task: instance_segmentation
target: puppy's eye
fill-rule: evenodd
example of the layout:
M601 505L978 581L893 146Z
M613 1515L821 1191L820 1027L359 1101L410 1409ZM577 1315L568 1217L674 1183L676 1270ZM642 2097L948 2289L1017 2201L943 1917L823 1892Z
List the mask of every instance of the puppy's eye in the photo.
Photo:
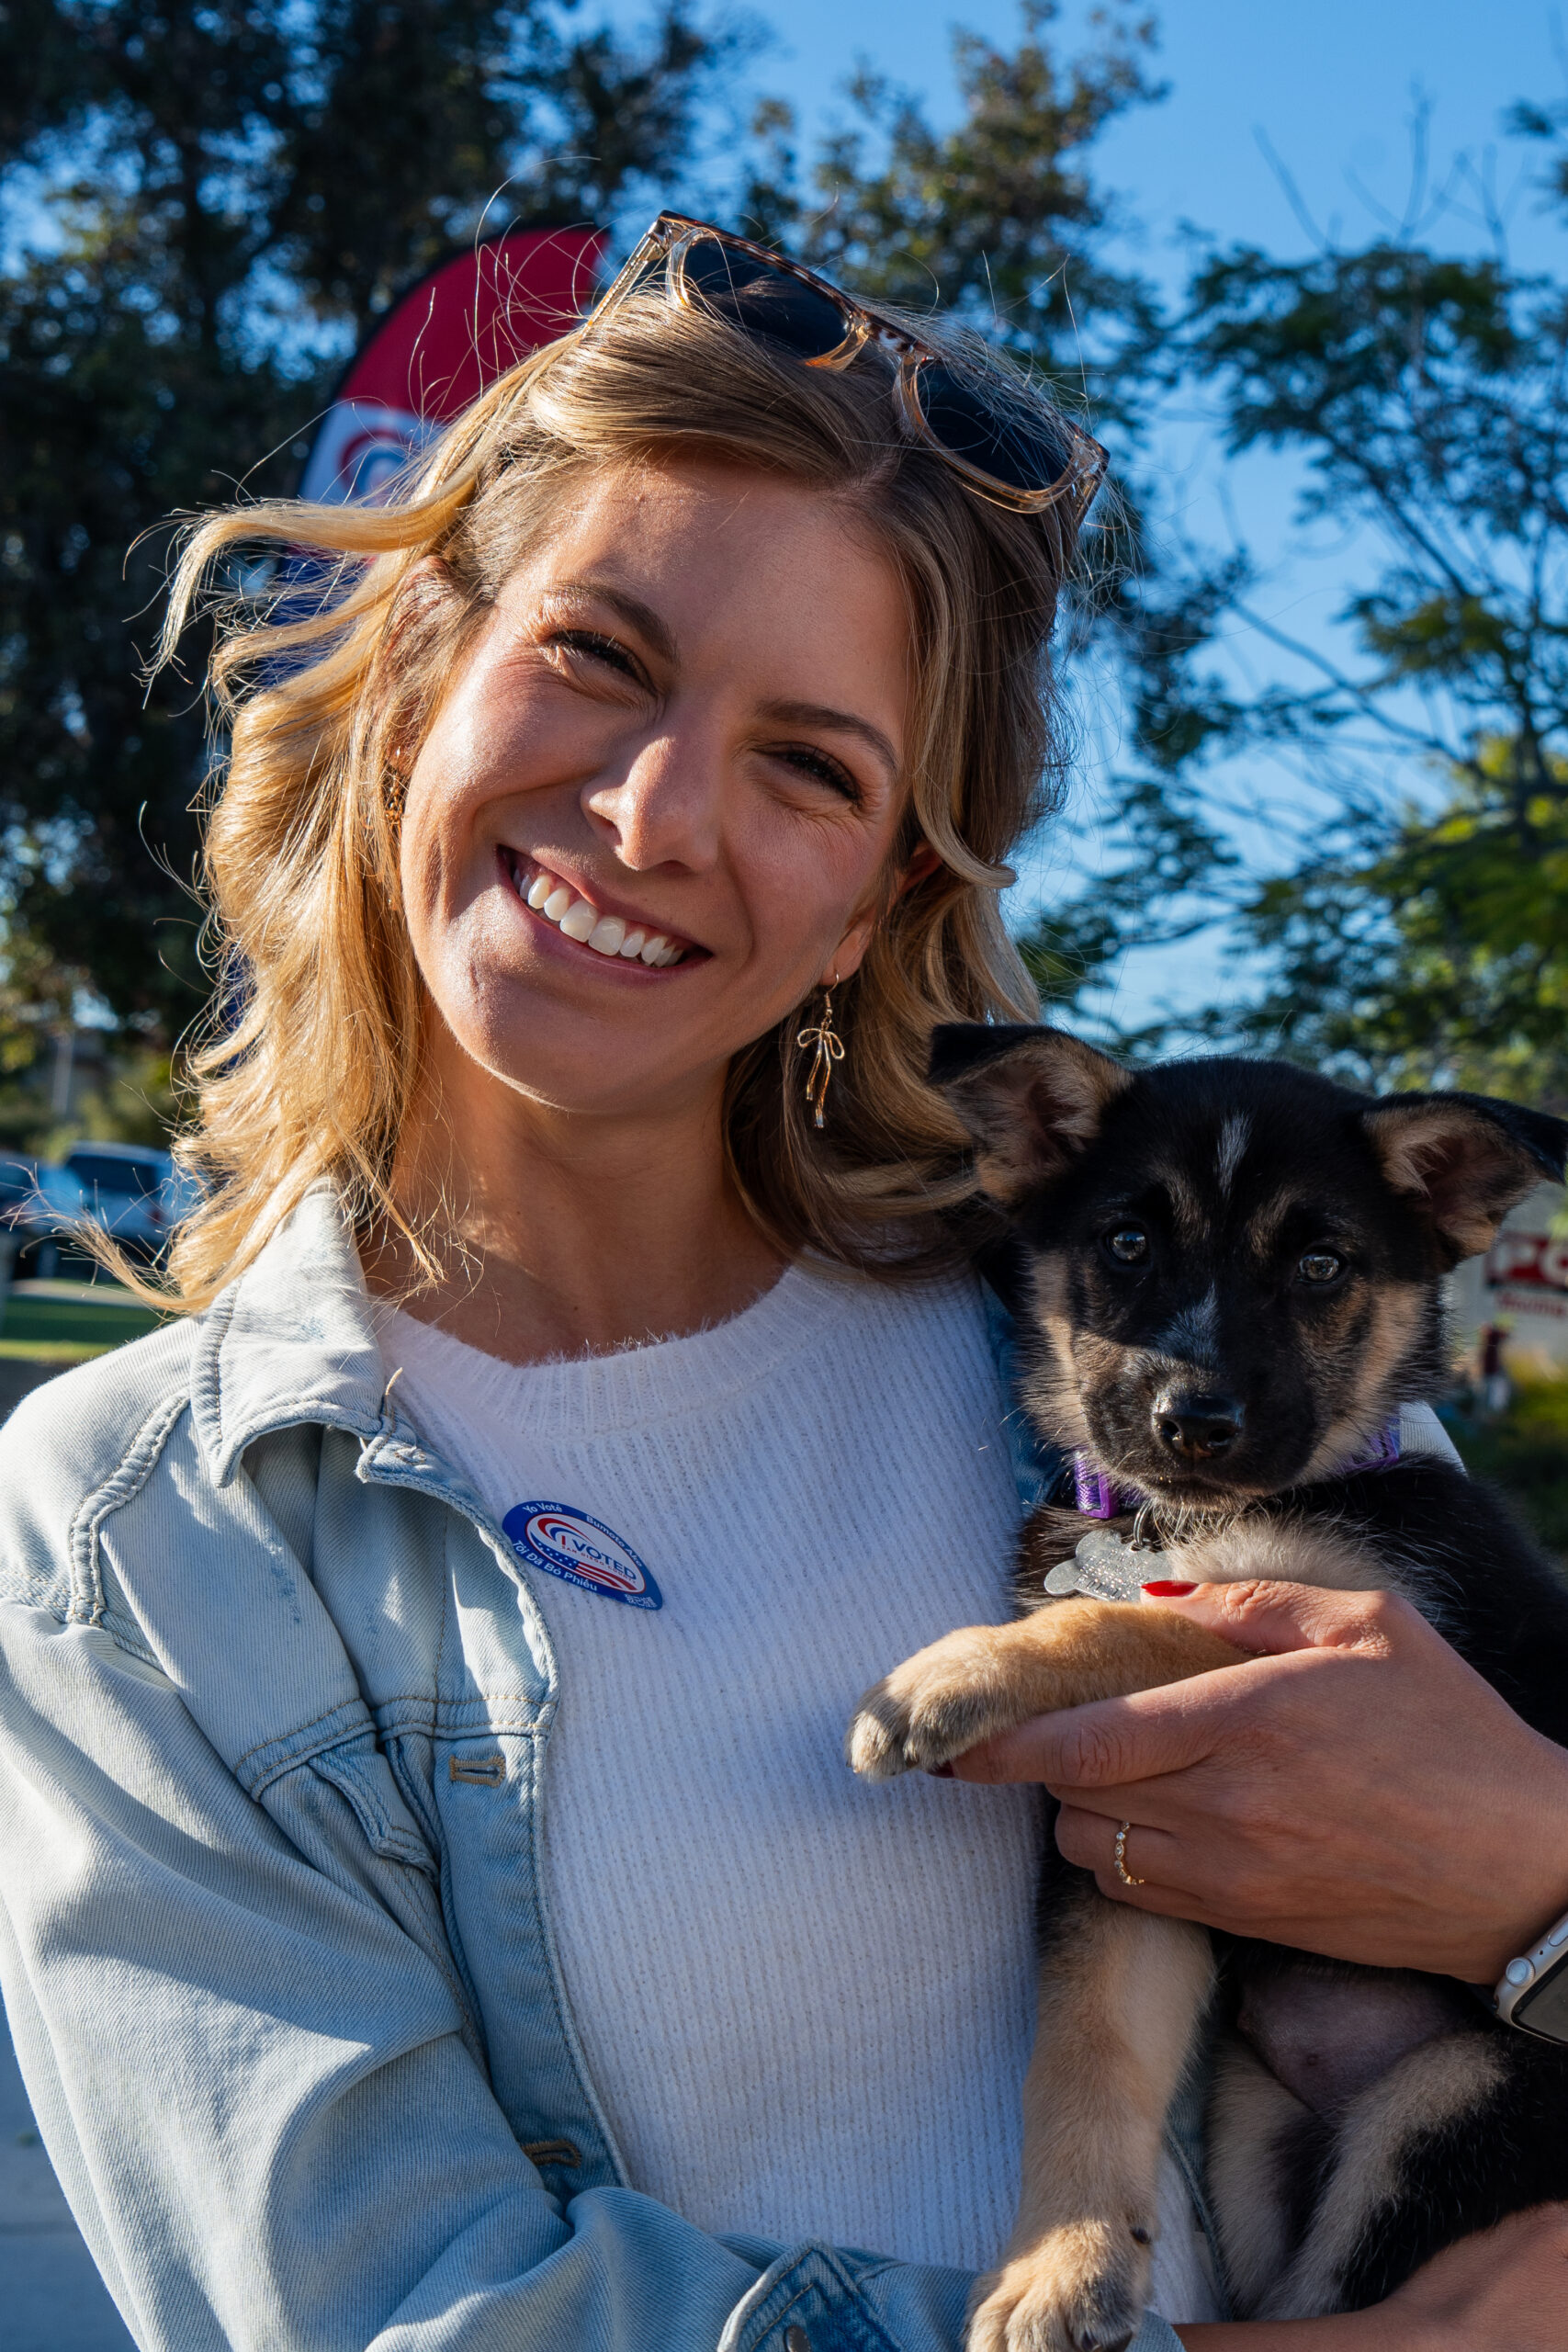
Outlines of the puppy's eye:
M1147 1260L1150 1247L1146 1231L1135 1226L1130 1225L1116 1228L1105 1237L1104 1246L1113 1260L1122 1265L1139 1264Z
M1305 1254L1300 1261L1298 1270L1303 1280L1310 1283L1320 1285L1334 1282L1343 1271L1344 1261L1338 1255L1328 1251L1313 1251Z

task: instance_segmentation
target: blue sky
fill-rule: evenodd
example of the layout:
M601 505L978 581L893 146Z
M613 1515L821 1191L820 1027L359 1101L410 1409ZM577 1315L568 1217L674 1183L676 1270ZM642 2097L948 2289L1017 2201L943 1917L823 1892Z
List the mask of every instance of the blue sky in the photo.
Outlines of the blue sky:
M1100 151L1103 174L1150 227L1149 266L1184 217L1225 236L1254 237L1275 251L1301 250L1304 238L1256 138L1260 129L1288 165L1314 218L1326 223L1338 214L1348 237L1368 219L1347 178L1355 173L1395 211L1402 208L1409 179L1405 122L1417 85L1434 104L1433 146L1440 164L1457 151L1498 147L1501 179L1517 178L1519 149L1498 141L1498 116L1514 98L1551 96L1568 88L1550 7L1523 0L1314 0L1311 7L1278 0L1169 0L1155 11L1161 26L1158 68L1172 87L1163 105L1130 115L1106 137ZM957 8L926 0L789 0L788 6L757 11L778 30L778 44L756 67L756 82L793 99L807 122L822 119L859 56L925 96L938 120L957 112L950 65L951 28L959 23L1007 45L1016 39L1021 17L1011 0L976 0ZM1544 256L1549 232L1526 198L1515 209L1520 257ZM1084 32L1090 9L1068 4L1058 19L1057 37L1067 48Z
M1130 112L1100 142L1095 168L1135 224L1125 254L1175 294L1186 272L1182 222L1292 258L1311 246L1296 204L1330 240L1359 243L1404 210L1411 187L1411 120L1418 97L1428 103L1431 182L1441 184L1461 156L1469 165L1451 184L1459 206L1426 233L1450 250L1481 243L1478 190L1484 184L1507 220L1512 257L1524 267L1562 268L1562 229L1543 212L1529 183L1541 152L1502 136L1502 114L1520 96L1542 101L1568 94L1568 38L1550 7L1520 0L1477 9L1473 0L1317 0L1310 9L1279 0L1166 0L1155 69L1170 85L1163 103ZM1238 532L1266 566L1259 609L1308 642L1346 649L1334 617L1353 584L1366 579L1373 550L1352 534L1299 535L1292 518L1298 476L1288 459L1266 456L1222 468L1213 441L1189 404L1156 428L1151 455L1168 481L1170 527L1213 545ZM842 82L862 57L922 97L938 123L959 112L949 52L955 22L1010 46L1021 23L1014 0L975 0L957 9L932 0L795 0L761 12L779 36L753 70L753 85L793 100L807 135L843 112ZM1069 886L1095 856L1096 817L1115 749L1115 712L1097 710L1069 814L1027 861L1015 909ZM1122 1017L1141 1020L1159 1003L1201 1001L1225 983L1213 940L1173 955L1134 960L1117 990ZM1289 674L1277 652L1238 629L1226 654L1252 681ZM1089 6L1066 0L1053 37L1066 51L1089 35ZM632 0L614 0L617 18L636 21ZM1288 778L1263 776L1274 791L1292 789Z

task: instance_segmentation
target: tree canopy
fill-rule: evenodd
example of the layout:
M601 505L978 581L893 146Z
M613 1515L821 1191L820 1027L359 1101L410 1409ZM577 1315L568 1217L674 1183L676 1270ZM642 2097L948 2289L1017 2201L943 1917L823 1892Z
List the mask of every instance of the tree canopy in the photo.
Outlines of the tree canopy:
M1319 655L1316 685L1265 691L1247 715L1255 738L1290 747L1337 785L1338 809L1321 847L1258 889L1243 910L1250 938L1274 958L1275 984L1247 1013L1248 1031L1385 1080L1510 1085L1568 1099L1568 506L1564 506L1568 288L1512 274L1499 258L1459 259L1380 244L1286 268L1249 251L1215 259L1198 275L1192 295L1192 358L1220 391L1232 448L1286 445L1308 459L1305 510L1366 525L1376 557L1343 607L1363 659L1344 670Z
M1271 617L1248 556L1169 567L1141 599L1145 653L1116 817L1128 854L1121 867L1046 913L1032 930L1028 953L1051 993L1080 1016L1128 948L1230 925L1235 984L1220 999L1121 1041L1146 1051L1182 1036L1294 1056L1367 1082L1490 1086L1568 1103L1568 512L1563 496L1568 286L1511 269L1505 252L1448 254L1382 238L1285 263L1248 245L1203 256L1166 346L1170 377L1210 396L1227 452L1287 451L1302 463L1301 519L1335 525L1353 578L1339 612L1350 654L1294 639ZM1214 781L1251 761L1290 776L1299 854L1275 867L1241 854ZM1242 624L1281 658L1280 672L1247 691L1220 683L1213 656L1219 631ZM1169 622L1163 662L1156 655L1160 611Z

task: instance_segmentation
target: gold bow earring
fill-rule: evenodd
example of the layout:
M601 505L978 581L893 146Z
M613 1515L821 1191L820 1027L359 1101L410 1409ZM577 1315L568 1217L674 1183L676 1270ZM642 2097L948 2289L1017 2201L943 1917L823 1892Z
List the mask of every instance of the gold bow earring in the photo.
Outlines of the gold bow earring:
M834 1067L845 1058L845 1043L833 1027L832 988L825 986L822 1013L819 1023L803 1028L797 1035L797 1046L801 1050L812 1046L815 1049L806 1086L806 1098L813 1110L815 1126L821 1130L825 1125L824 1107ZM834 985L839 985L839 976L835 970Z

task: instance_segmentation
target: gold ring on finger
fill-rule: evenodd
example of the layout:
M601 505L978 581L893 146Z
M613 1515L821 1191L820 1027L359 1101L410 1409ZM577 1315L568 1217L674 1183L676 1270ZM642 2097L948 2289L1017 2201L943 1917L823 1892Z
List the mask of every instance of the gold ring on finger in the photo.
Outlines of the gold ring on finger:
M1126 1843L1131 1826L1130 1821L1124 1820L1119 1826L1113 1847L1114 1868L1123 1884L1131 1888L1144 1885L1147 1882L1142 1877L1131 1874L1126 1866Z

